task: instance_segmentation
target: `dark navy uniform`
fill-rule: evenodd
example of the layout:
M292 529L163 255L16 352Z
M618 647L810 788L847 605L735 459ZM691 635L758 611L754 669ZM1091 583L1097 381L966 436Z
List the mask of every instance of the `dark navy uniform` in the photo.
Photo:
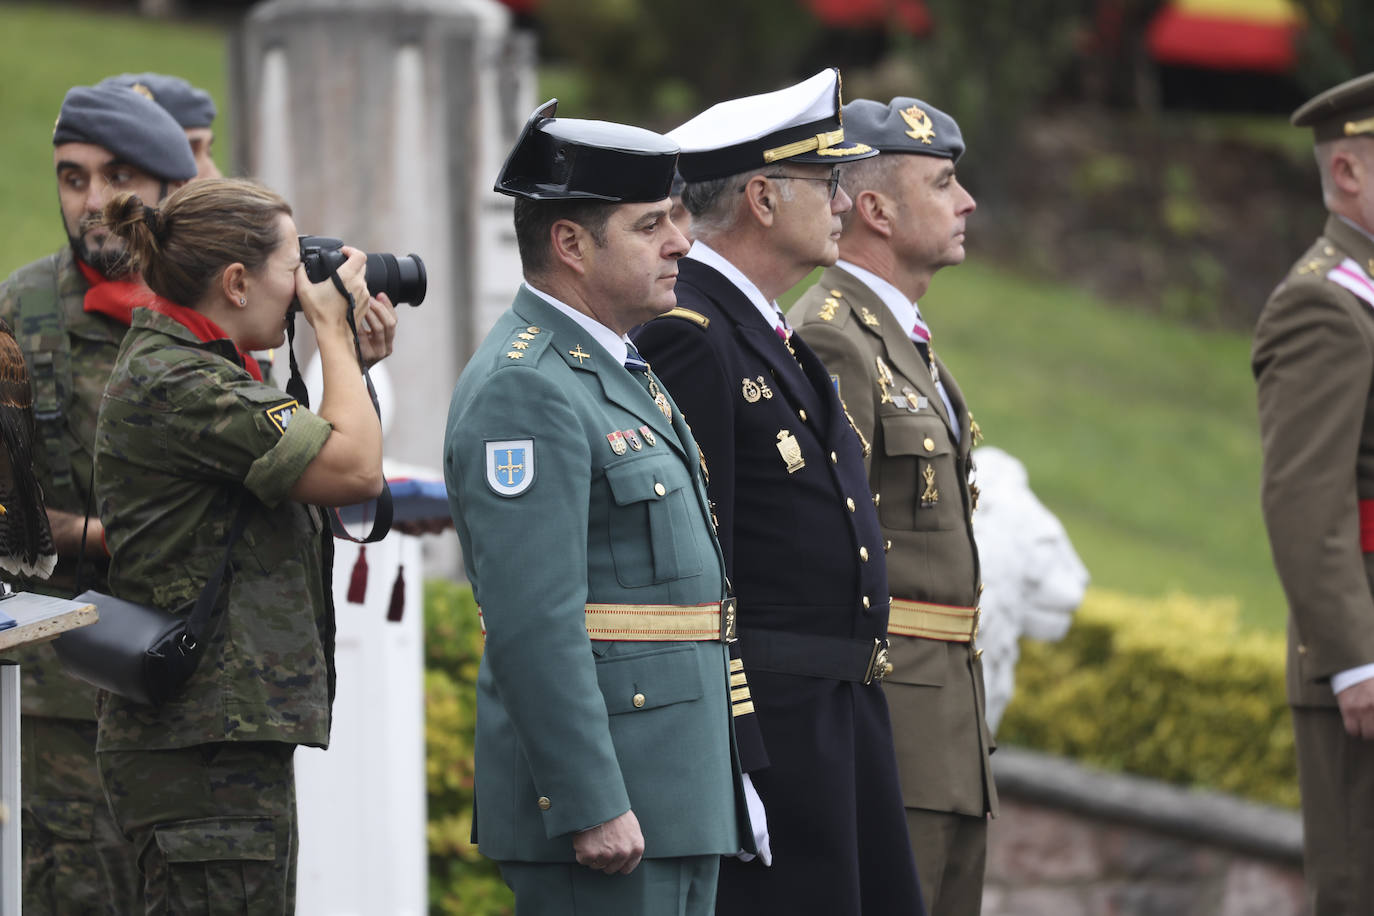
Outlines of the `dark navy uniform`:
M710 470L709 488L728 571L739 601L740 644L769 761L745 760L767 813L774 864L723 860L717 910L721 914L766 912L836 914L920 912L920 898L904 817L887 706L880 686L889 601L882 537L865 473L863 449L821 361L796 337L787 345L730 279L689 256L679 261L678 308L639 329L635 343L671 392L688 420Z

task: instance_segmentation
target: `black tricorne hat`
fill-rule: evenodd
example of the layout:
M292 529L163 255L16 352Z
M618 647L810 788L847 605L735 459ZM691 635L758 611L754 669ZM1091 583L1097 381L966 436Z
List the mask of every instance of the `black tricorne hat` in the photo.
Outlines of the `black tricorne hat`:
M609 122L554 117L558 99L551 99L530 116L493 187L498 193L535 200L587 199L614 202L656 202L669 197L679 146L661 135L641 128Z

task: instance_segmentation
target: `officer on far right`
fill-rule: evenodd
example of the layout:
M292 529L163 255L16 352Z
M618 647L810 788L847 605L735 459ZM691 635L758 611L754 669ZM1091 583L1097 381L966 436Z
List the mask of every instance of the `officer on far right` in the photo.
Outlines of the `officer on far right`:
M847 139L876 148L880 155L845 165L840 184L854 204L843 216L838 259L799 300L789 316L801 337L822 359L861 435L873 444L866 468L886 547L892 603L888 623L892 672L885 681L908 831L927 910L933 916L976 916L980 913L987 840L987 815L996 813L996 794L988 757L992 742L985 718L983 669L976 644L980 574L971 521L976 498L969 453L978 433L958 386L931 347L931 332L916 303L924 294L937 270L963 262L966 221L976 206L954 172L965 145L955 120L922 101L899 96L888 104L860 98L842 108Z
M1374 454L1374 72L1327 90L1300 107L1291 118L1295 126L1313 128L1324 204L1330 213L1322 232L1271 295L1259 317L1252 352L1263 454L1262 504L1275 564L1289 604L1287 690L1297 745L1304 831L1304 857L1309 904L1315 916L1353 916L1374 913L1374 636Z

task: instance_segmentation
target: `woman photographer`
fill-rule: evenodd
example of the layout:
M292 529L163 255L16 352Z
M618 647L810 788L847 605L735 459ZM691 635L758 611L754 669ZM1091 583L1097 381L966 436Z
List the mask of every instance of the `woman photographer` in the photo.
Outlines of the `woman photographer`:
M106 692L100 695L97 755L104 789L119 827L136 844L148 913L218 912L287 913L294 911L296 843L293 755L296 745L327 746L335 678L330 529L319 506L352 504L377 496L383 486L381 432L358 362L347 300L329 279L312 285L302 268L291 208L279 195L248 181L211 178L186 185L155 209L124 193L105 206L104 221L123 240L156 300L136 311L102 400L96 438L96 492L111 558L109 582L116 597L185 613L219 566L240 500L248 502L247 521L203 639L201 664L180 693L157 708ZM315 331L324 373L323 397L314 414L271 385L258 380L248 351L281 346L293 298ZM337 274L352 298L367 357L385 356L396 321L389 304L371 299L364 283L365 255L349 248Z

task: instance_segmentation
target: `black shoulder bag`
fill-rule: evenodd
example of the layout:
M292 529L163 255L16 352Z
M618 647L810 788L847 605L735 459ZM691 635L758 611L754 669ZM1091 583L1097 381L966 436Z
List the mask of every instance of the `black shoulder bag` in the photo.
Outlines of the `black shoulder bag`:
M255 499L244 489L235 500L237 508L221 562L204 587L189 614L178 614L122 599L94 590L86 590L72 599L96 605L99 616L97 623L63 633L53 642L59 659L68 673L94 685L146 705L157 706L176 696L199 666L209 634L207 629L229 567L233 546L243 533ZM84 565L86 532L83 528L80 565ZM91 509L88 499L87 520Z

